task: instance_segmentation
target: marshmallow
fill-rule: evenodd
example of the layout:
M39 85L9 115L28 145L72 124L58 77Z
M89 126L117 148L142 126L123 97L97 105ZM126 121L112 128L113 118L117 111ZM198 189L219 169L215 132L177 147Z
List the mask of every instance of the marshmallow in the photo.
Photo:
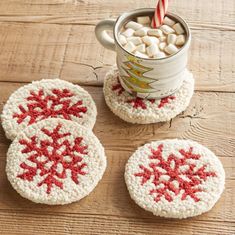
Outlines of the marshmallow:
M146 48L146 51L149 57L152 57L159 52L159 49L157 45L155 44L151 44L150 46Z
M159 42L158 38L149 36L144 36L143 38L142 36L142 41L148 46L152 44L158 44Z
M167 25L162 25L160 28L164 33L168 35L168 34L176 32L175 31L175 30L169 26Z
M160 29L152 29L148 30L148 35L153 36L160 37L164 34L163 33Z
M177 37L175 34L168 34L167 39L167 43L170 44L175 44Z
M167 53L171 55L177 53L179 49L174 45L172 44L170 44L164 48L164 51Z
M137 56L143 58L149 58L147 55L142 53L138 51L135 52L135 56Z
M147 52L146 51L146 47L145 44L141 44L136 47L136 51L143 53Z
M159 38L160 42L165 42L166 41L166 37L164 36L163 36Z
M133 21L129 21L125 26L125 28L130 28L134 30L137 30L143 27L143 25Z
M126 37L120 34L118 37L118 39L121 45L125 45L127 42L127 41Z
M159 45L159 49L163 51L166 46L166 43L165 42L161 42Z
M154 57L154 58L158 59L167 57L165 56L167 55L163 52L159 52L155 54Z
M151 21L150 22L150 17L148 16L139 16L141 17L137 17L137 23L144 25L149 25Z
M130 40L124 47L124 50L125 48L128 52L132 53L131 52L135 51L136 47Z
M175 23L175 21L166 16L163 21L163 24L170 26L173 26Z
M126 29L123 33L122 31L122 35L126 36L124 37L129 37L133 36L133 35L135 31L136 30L134 30L130 28Z
M142 36L140 37L146 36L149 29L150 28L144 27L141 28L136 31L135 31L134 35L137 36Z
M173 28L176 32L178 34L184 34L184 30L181 24L180 23L176 23L173 27Z
M142 41L140 37L131 37L127 38L128 43L129 42L131 42L135 45L138 45L142 43Z
M185 44L185 36L183 35L178 35L175 43L177 46L181 46Z

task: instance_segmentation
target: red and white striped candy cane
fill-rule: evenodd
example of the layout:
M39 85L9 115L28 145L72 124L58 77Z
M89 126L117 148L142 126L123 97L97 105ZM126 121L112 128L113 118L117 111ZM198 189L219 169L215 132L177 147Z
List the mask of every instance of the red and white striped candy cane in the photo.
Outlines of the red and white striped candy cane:
M154 16L153 16L151 24L152 28L157 28L161 26L165 15L167 11L168 5L168 0L159 0L155 10Z

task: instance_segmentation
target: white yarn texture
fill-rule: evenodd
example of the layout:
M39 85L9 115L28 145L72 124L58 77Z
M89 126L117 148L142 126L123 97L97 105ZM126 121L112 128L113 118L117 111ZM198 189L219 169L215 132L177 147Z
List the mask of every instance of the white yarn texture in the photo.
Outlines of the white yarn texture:
M210 150L194 141L189 140L167 139L169 140L155 141L147 144L137 149L127 162L125 170L125 181L131 197L139 206L157 216L172 218L185 218L199 215L210 210L220 197L224 189L225 179L225 173L222 165L219 159ZM193 196L188 195L184 196L186 185L195 181L202 179L198 185L194 184L189 193L194 191ZM163 145L162 150L162 162L159 166L160 158L155 157L160 153L155 151L155 156L151 158L153 155L152 149L157 151L159 145ZM181 154L182 149L187 152L191 152L185 163L181 165L184 152ZM166 195L161 195L158 190L163 188ZM179 178L183 179L184 183L180 184ZM176 161L172 159L172 154L176 157ZM142 182L143 178L147 181ZM200 158L196 159L199 154ZM145 170L145 174L142 174ZM163 185L169 185L166 187ZM191 171L191 173L186 173Z
M106 159L103 147L95 135L89 130L74 122L66 120L54 118L50 118L31 125L19 133L10 146L7 155L7 161L6 170L7 176L14 189L22 196L34 202L54 205L57 204L65 204L77 201L86 196L94 189L102 177L106 167ZM62 188L53 183L49 193L47 191L49 186L45 182L40 185L40 183L47 178L49 174L53 175L53 179L62 183ZM60 136L56 141L55 147L47 143L53 142L53 138L56 134L52 134L52 137L48 136L45 131L43 133L42 127L51 133L57 128ZM81 136L82 140L79 146L88 146L84 149L85 155L82 150L75 147L76 138L80 138ZM29 147L22 143L22 139L28 142L35 142L34 147ZM87 174L76 174L78 170L78 165L86 164L82 167L81 171ZM37 166L36 162L43 165L44 174ZM55 158L59 158L59 163L53 168ZM27 172L33 175L31 179L27 176ZM73 176L71 168L76 169ZM65 162L66 169L60 162ZM65 176L60 176L64 169ZM29 159L35 157L36 160L32 161ZM70 133L69 135L61 136L66 133ZM47 146L45 150L41 147ZM36 138L32 141L33 135ZM23 179L19 176L23 174ZM45 164L46 159L49 161ZM57 125L61 125L60 129ZM81 156L82 160L78 160ZM72 163L72 158L74 162Z
M185 78L182 87L175 93L170 96L169 100L164 105L160 105L161 100L145 99L140 99L144 102L145 109L139 106L134 108L134 104L129 101L135 98L126 91L122 91L120 87L118 90L118 72L116 68L114 68L108 72L105 78L104 82L104 86L103 90L106 103L113 113L122 119L127 122L141 124L146 124L160 122L168 121L176 116L186 109L190 101L194 91L194 82L193 75L189 71L185 71Z
M7 138L13 140L19 132L28 126L30 121L30 115L24 117L23 121L19 124L17 118L12 116L16 115L14 114L22 115L22 109L18 108L21 106L27 112L29 111L28 104L36 104L39 102L36 99L32 100L32 96L31 92L37 95L42 89L43 93L40 99L45 99L46 96L52 96L57 97L53 92L54 88L60 91L60 92L64 89L66 89L73 94L71 97L65 97L60 100L62 103L69 100L70 102L68 106L64 105L67 110L77 109L75 108L76 103L82 101L82 104L77 107L86 107L87 109L86 113L81 112L80 117L67 113L70 111L64 112L68 114L66 118L63 115L59 114L55 116L48 114L48 118L63 118L71 120L76 122L88 128L92 129L94 125L96 120L97 110L94 102L92 98L88 92L79 86L73 84L69 82L58 79L44 79L39 81L35 81L18 89L11 95L3 108L1 117L2 121L2 125L5 132ZM46 105L49 110L52 106L52 100L44 103L42 102L39 104L43 104L42 107L38 107L32 111L30 111L31 113L43 110ZM58 104L53 107L54 110L60 110L63 106L62 104ZM43 120L43 116L39 116L36 120L37 121Z

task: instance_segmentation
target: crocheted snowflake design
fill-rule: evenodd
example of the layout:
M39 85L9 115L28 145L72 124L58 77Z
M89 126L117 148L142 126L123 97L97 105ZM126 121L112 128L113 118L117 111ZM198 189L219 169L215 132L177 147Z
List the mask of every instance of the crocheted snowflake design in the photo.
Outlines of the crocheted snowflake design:
M189 196L196 202L200 201L200 199L197 195L198 192L202 192L204 190L199 186L210 177L217 177L215 172L206 171L207 164L197 168L197 162L201 157L201 155L193 153L193 149L191 146L189 150L180 149L179 152L181 156L180 158L172 153L165 159L162 155L163 148L163 144L161 144L155 149L151 149L151 153L153 154L148 157L152 160L148 167L142 165L138 165L142 172L135 173L134 175L141 178L141 185L143 185L147 182L150 181L155 187L149 191L150 195L154 195L155 202L159 202L163 198L170 202L174 200L174 195L176 196L182 193L181 200L185 200Z
M61 117L68 120L71 120L71 115L76 117L81 118L83 114L87 112L87 107L81 105L83 104L82 100L77 101L76 103L72 104L72 97L75 95L67 89L52 89L52 95L45 95L43 90L41 89L37 92L31 91L29 96L26 98L27 102L27 109L20 105L18 106L21 113L14 113L12 117L17 119L17 123L20 124L27 118L28 122L28 126L38 121L51 117Z
M131 99L128 99L124 102L132 104L133 108L137 109L139 108L143 109L147 109L147 105L145 104L149 103L154 104L156 101L156 99L145 99L137 97L135 97ZM117 83L112 86L112 90L117 92L117 94L118 96L122 94L125 90L124 89L121 85L119 78L117 76ZM175 99L177 97L173 96L169 96L161 99L160 100L159 105L158 103L158 108L162 108L163 107L167 104L171 102L170 101Z
M29 154L26 162L21 162L20 167L24 169L24 173L17 175L18 178L29 181L38 180L38 176L40 176L41 180L37 185L39 187L45 184L47 187L47 194L49 194L54 186L56 186L63 190L63 179L68 178L68 171L70 172L70 176L72 180L75 184L79 184L78 176L88 174L84 169L87 165L81 161L83 161L83 155L87 155L86 151L87 147L86 145L81 145L82 137L75 138L73 145L68 140L63 138L71 135L71 133L59 133L62 125L58 124L56 128L54 128L52 132L44 128L40 130L47 136L51 138L44 139L39 141L37 136L32 136L30 140L22 139L18 142L25 147L21 152L25 154ZM26 164L28 160L31 164Z

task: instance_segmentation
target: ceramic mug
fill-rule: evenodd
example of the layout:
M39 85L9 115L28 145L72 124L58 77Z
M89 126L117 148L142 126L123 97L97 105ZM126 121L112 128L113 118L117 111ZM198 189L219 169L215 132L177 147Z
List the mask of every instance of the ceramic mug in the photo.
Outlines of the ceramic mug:
M162 98L170 95L178 90L182 84L187 63L188 51L191 40L191 32L186 22L182 18L175 14L167 12L167 16L177 22L181 23L185 31L186 37L186 41L182 48L176 53L170 56L161 59L141 58L130 53L124 49L118 40L118 35L124 25L129 21L134 19L139 16L148 16L152 17L154 13L154 8L144 8L124 13L115 20L111 19L102 21L98 23L95 29L95 33L98 40L105 48L113 50L117 52L116 60L119 73L119 77L121 84L125 90L132 94L142 98ZM113 38L108 35L107 30L113 30Z

